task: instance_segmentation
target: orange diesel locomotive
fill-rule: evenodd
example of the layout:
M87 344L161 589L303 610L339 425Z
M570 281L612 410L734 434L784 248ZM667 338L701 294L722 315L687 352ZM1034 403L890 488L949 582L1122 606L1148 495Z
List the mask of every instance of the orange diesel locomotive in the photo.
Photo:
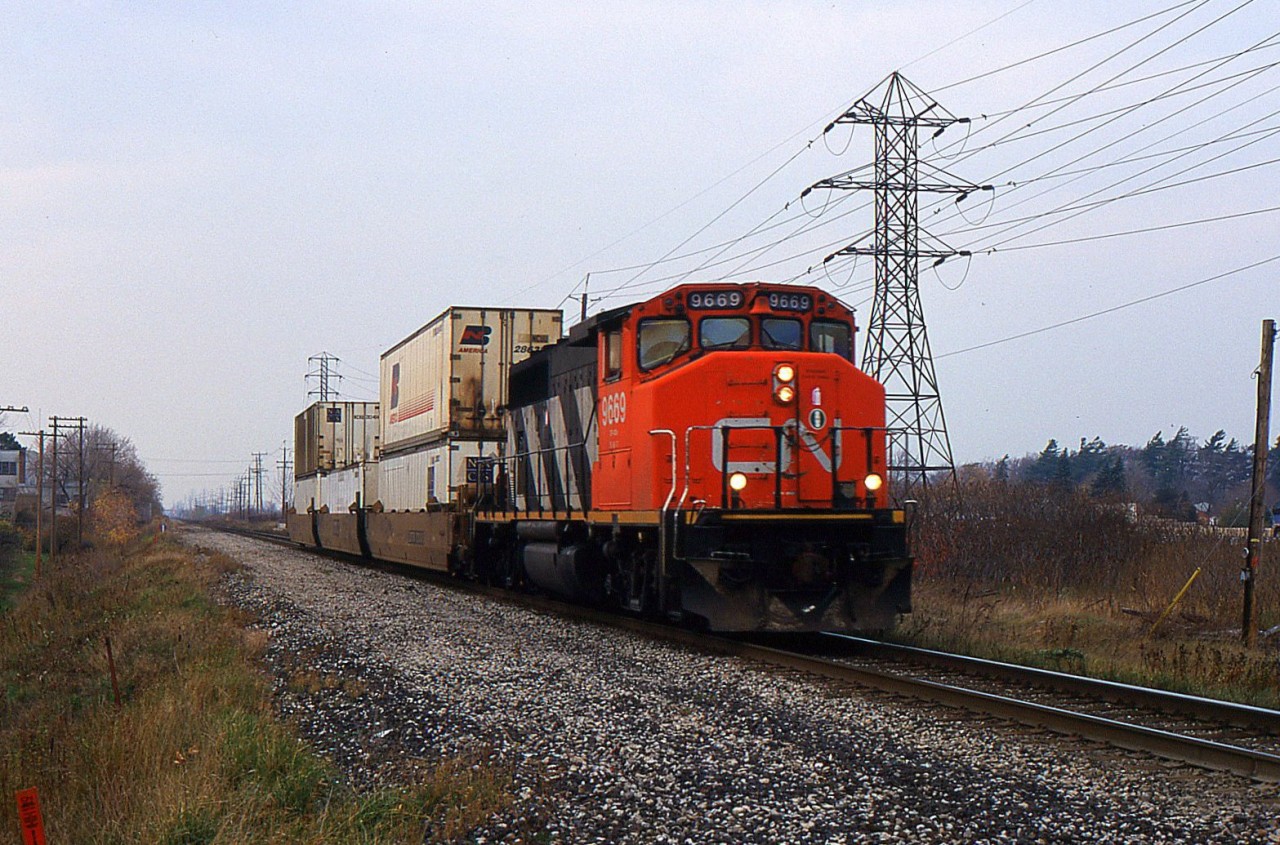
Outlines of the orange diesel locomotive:
M572 328L568 336L511 368L505 451L479 472L463 541L452 550L454 572L686 621L722 631L883 631L910 608L911 561L902 510L891 507L887 487L884 388L854 365L854 314L837 300L819 289L763 283L684 284L645 302L602 313Z

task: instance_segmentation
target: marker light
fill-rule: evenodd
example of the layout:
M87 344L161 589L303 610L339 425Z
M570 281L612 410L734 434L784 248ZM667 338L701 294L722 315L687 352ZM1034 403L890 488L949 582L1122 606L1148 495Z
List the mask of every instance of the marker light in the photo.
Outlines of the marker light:
M782 383L791 383L795 377L795 371L793 366L789 364L781 364L775 370L775 378Z
M775 392L775 397L780 403L789 404L794 400L795 395L795 391L792 386L784 384L778 387Z
M871 473L866 477L864 482L867 490L870 492L878 491L883 485L883 478L879 474Z
M729 479L729 485L732 490L736 492L740 492L745 489L747 482L747 478L745 474L740 472L734 472Z

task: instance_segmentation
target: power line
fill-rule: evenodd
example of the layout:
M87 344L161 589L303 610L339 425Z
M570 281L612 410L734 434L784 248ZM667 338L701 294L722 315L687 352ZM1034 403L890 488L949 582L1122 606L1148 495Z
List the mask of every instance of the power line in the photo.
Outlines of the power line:
M1193 282L1087 314L995 340L952 351L935 356L940 359L959 355L1040 334L1116 312L1193 288L1275 262L1280 260L1280 254L1268 258Z
M1012 63L934 89L935 94L1011 70L1107 36L1171 12L1198 1L1196 0L1185 0L1167 8L1070 43Z
M1156 184L1113 197L1066 206L1028 218L1024 218L1022 222L1027 222L1047 216L1077 211L1083 213L1122 200L1159 192L1236 174L1280 163L1280 157L1181 181L1164 184ZM1005 243L1027 236L1055 224L1066 221L1054 221L1041 227L993 244L991 248L998 248ZM1206 162L1201 162L1194 167L1203 166Z
M1139 84L1205 66L1216 62L1225 57L1219 56L1213 58L1171 68L1141 77L1107 85L1094 89L1093 93L1104 93ZM1039 102L1038 106L1047 106L1076 99L1074 95ZM1016 109L1005 111L991 111L985 112L982 117L988 119L1014 113ZM1272 44L1260 49L1265 49L1280 46L1280 44Z
M1246 0L1246 2L1223 14L1208 23L1203 25L1188 35L1182 37L1174 43L1161 48L1151 55L1131 65L1124 70L1114 75L1107 81L1098 85L1093 86L1091 90L1076 94L1068 98L1069 102L1074 102L1078 101L1084 97L1099 90L1104 90L1114 82L1131 72L1135 69L1144 65L1176 46L1185 43L1194 36L1204 31L1250 3L1253 0ZM687 276L699 269L703 269L726 262L714 261L709 262L705 262L694 270L686 273L663 277L658 280L651 280L643 282L637 282L638 277L643 275L643 273L623 284L608 289L602 298L610 298L625 289L629 289L641 286L646 288L658 281L662 281L687 278ZM1176 22L1205 4L1205 2L1199 2L1194 8L1184 12L1172 20L1164 24L1121 49L1114 52L1105 59L1095 64L1092 69L1103 65L1137 45L1148 39ZM760 254L767 252L790 238L783 238L764 248L755 248L748 250L744 253L737 253L733 258L733 260L741 259L745 257L747 261L735 268L732 272L736 272L742 269L752 270L760 268L761 265L751 263L752 257L758 258ZM1072 81L1081 78L1086 74L1077 74L1076 76L1064 83L1057 85L1048 92L1040 95L1017 109L1013 110L1006 114L1012 114L1022 110L1028 108L1041 104L1045 97L1055 91L1060 90ZM994 142L981 149L987 149L1005 140L1020 136L1026 132L1025 126L1008 134L1000 141ZM1077 135L1073 138L1063 143L1068 143L1092 132L1100 127L1093 127L1093 128ZM803 232L814 228L810 226L803 226L798 230L790 234L791 238ZM1029 159L1025 160L1018 166L1024 165L1029 161L1047 154L1050 151L1042 151ZM737 244L753 233L749 232L747 234L727 243L731 245ZM1190 3L1183 3L1164 11L1171 11L1191 5ZM1095 155L1100 151L1095 151L1079 158L1074 163L1078 163L1091 155ZM978 151L974 149L964 156L966 160ZM1159 14L1145 17L1139 20L1147 20L1161 15ZM1247 50L1241 53L1226 57L1228 60L1249 51ZM1129 107L1128 112L1140 107L1146 103L1137 106ZM1026 125L1031 126L1036 122L1044 119L1045 115L1030 124ZM653 266L665 259L659 259L659 261L644 266ZM772 266L783 262L772 262L765 266ZM1220 65L1225 60L1213 60ZM722 255L726 250L722 247L719 254ZM1010 171L1007 169L997 176ZM1186 82L1184 81L1180 86L1185 86ZM990 129L989 125L983 129ZM1061 108L1053 110L1058 112ZM849 213L856 210L852 208ZM807 275L807 272L800 275ZM757 229L762 228L757 225ZM697 233L689 239L691 240Z
M1213 97L1219 95L1224 92L1216 92L1191 104L1164 116L1152 123L1146 124L1140 128L1107 143L1089 152L1059 166L1036 178L1037 180L1044 179L1057 173L1062 170L1113 147L1122 142L1136 135L1149 130L1197 105L1200 105ZM1086 170L1076 177L1067 182L1052 187L1005 207L1006 212L1009 208L1016 207L1029 201L1037 197L1042 196L1049 192L1059 190L1091 172ZM1149 149L1174 137L1178 137L1190 129L1203 124L1212 118L1208 118L1195 124L1191 127L1182 127L1174 132L1167 135L1162 138L1139 149L1139 152ZM1025 160L1015 167L1023 165L1043 156L1065 145L1065 144L1077 139L1088 133L1083 133L1076 137ZM1113 187L1138 176L1152 169L1167 165L1170 161L1166 161L1138 174L1134 174L1107 187ZM1231 107L1221 112L1213 117L1217 117L1227 113L1244 104L1242 103ZM992 181L1009 172L1012 168L1007 168L991 178ZM1272 116L1278 112L1274 112L1270 115L1253 122L1255 123ZM1087 195L1086 197L1098 194L1104 188ZM1089 130L1088 132L1092 132L1102 127L1100 125ZM1238 81L1227 89L1233 88L1236 84L1240 84ZM1024 180L1021 184L1029 184L1029 181ZM1101 165L1096 169L1100 169L1106 165ZM1232 133L1228 133L1228 137Z
M808 131L810 127L806 127L790 136L750 162L727 176L718 181L709 188L705 189L684 202L617 240L605 246L588 256L515 293L513 297L519 295L543 284L556 276L573 269L591 258L608 250L618 243L672 213L685 205L748 167ZM669 260L676 260L671 254L696 237L720 219L730 210L741 202L793 161L802 153L811 147L815 139L806 142L805 147L795 153L782 165L771 173L763 180L709 222L662 257L646 264L639 264L624 268L614 268L607 270L592 271L596 274L626 270L640 270L642 275L654 266ZM1142 17L1130 22L1079 41L1014 64L990 73L996 73L1055 53L1113 33L1166 14L1184 6L1189 5L1197 0L1187 0L1187 1L1153 14ZM1028 4L1025 4L999 16L993 20L938 48L940 50L979 31ZM612 288L606 290L606 294L615 294L623 290L632 288L639 276ZM740 242L750 234L726 242L727 245L732 245ZM953 83L951 87L980 77L974 77L959 83ZM703 251L696 251L679 258L698 254ZM723 245L709 247L706 251L719 248ZM776 212L764 221L766 222L776 216ZM571 296L576 289L576 285L566 297ZM912 62L925 58L933 53L929 53ZM1209 0L1198 0L1201 5ZM846 110L842 107L837 113L842 113ZM696 272L700 268L696 268L689 273ZM822 120L815 124L809 124L812 126L820 124ZM760 228L760 223L755 228Z
M989 252L1007 252L1093 241L1186 227L1271 213L1280 212L1280 205L1254 210L1174 223L1067 239L1001 248L992 247Z

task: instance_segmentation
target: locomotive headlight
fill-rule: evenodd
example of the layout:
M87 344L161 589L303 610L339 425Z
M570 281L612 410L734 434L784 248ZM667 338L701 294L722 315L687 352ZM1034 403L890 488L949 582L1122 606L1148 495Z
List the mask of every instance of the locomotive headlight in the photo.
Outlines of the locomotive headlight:
M866 477L864 481L866 488L869 492L874 492L880 489L883 485L883 478L879 474L871 473Z
M791 404L796 397L796 372L794 366L786 363L776 365L773 372L773 386L775 399L782 404Z
M729 487L735 492L740 492L745 489L747 482L747 477L744 473L736 472L729 477Z

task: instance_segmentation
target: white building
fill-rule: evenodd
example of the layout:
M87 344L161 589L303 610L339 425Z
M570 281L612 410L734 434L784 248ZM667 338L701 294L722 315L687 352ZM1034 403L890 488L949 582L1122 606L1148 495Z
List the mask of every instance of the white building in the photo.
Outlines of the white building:
M24 486L26 482L26 449L0 451L0 515L10 515L14 512L14 508L20 486Z

